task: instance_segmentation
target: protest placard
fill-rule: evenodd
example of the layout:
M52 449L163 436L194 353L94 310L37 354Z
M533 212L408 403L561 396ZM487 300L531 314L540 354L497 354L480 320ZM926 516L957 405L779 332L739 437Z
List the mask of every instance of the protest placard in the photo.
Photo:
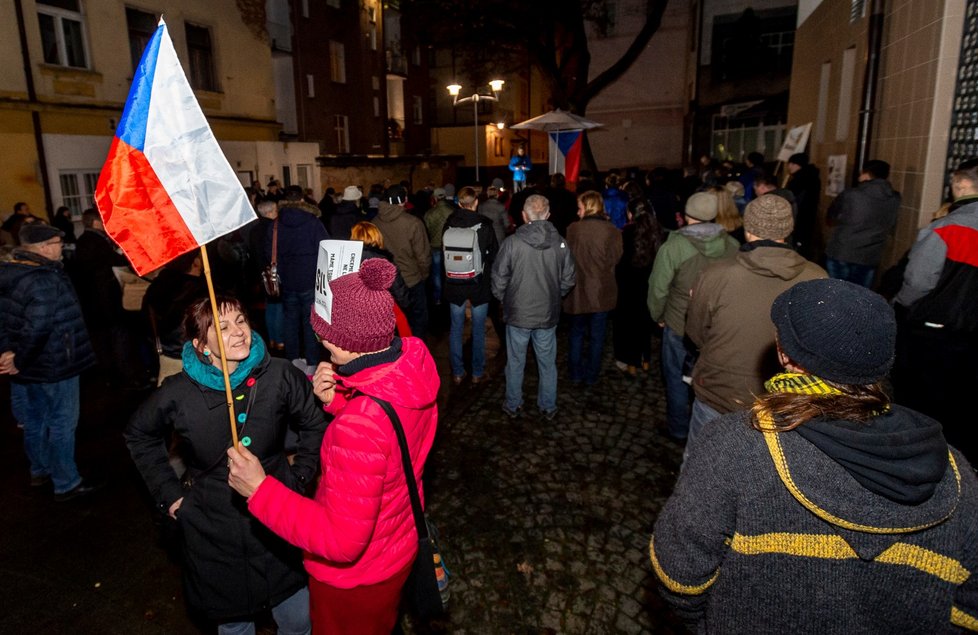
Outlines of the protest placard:
M314 311L327 322L331 323L332 302L333 298L328 282L342 276L359 270L362 255L363 243L359 241L331 240L325 240L320 242L315 283L315 298Z

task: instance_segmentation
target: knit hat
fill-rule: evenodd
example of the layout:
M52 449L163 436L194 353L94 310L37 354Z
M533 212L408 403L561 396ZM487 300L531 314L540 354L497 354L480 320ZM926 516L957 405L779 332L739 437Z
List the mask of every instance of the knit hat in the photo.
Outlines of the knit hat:
M685 215L697 220L704 222L709 222L714 221L718 213L718 200L715 194L704 192L698 192L691 195L686 204L685 211Z
M444 188L434 188L432 195L435 200L443 200L446 196L446 192Z
M893 365L895 348L896 324L893 310L880 295L856 284L834 279L818 279L798 283L779 295L771 307L771 318L776 327L779 346L790 359L809 373L826 380L844 384L861 385L874 383L885 377Z
M363 196L362 192L356 185L346 186L341 200L348 201L359 201Z
M386 191L383 198L385 201L395 205L404 205L407 201L407 191L402 185L391 185Z
M327 322L313 309L311 316L311 326L320 338L350 352L366 353L382 350L391 344L395 331L394 300L388 290L395 278L397 270L393 264L381 258L372 258L363 261L359 270L328 282L333 295L331 322Z
M456 191L454 184L448 183L444 185L445 194L446 192L446 197L450 198L454 198Z
M64 232L52 226L42 222L30 222L22 225L18 234L21 245L32 245L42 243L56 237L64 238Z
M493 179L491 183L491 187L495 187L499 189L499 190L503 190L504 188L504 183L502 179L497 177Z
M783 197L772 194L765 194L753 200L746 206L743 221L745 231L762 239L775 240L783 240L791 234L794 228L794 222L791 204Z

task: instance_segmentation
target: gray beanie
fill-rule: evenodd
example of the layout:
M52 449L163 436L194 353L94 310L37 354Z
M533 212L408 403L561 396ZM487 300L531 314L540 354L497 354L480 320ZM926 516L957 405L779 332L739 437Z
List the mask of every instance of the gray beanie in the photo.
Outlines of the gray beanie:
M778 341L784 353L807 372L826 380L843 384L860 385L872 384L885 378L894 363L896 327L894 312L881 295L855 284L835 279L818 279L798 283L778 296L771 307L771 318L777 330Z
M775 240L783 240L791 234L794 228L794 222L791 204L783 197L772 194L765 194L749 203L745 209L743 221L745 231L762 239Z

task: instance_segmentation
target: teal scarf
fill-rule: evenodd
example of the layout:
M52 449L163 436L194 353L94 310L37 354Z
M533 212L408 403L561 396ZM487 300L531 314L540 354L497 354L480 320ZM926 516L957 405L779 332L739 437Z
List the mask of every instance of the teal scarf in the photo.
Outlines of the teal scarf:
M190 341L184 343L182 354L183 370L197 383L213 390L220 391L224 390L223 374L221 368L210 363L202 362ZM236 389L250 374L259 363L265 358L266 348L262 339L256 332L252 331L252 341L248 357L240 362L230 377L231 388Z

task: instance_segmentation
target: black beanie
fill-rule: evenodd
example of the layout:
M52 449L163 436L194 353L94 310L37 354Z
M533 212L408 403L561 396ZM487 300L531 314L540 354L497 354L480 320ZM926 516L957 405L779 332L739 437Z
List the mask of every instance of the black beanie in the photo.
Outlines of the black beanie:
M823 379L842 384L861 385L872 384L884 378L892 367L895 348L896 326L893 310L881 296L859 285L835 279L819 279L799 283L779 295L772 305L771 318L776 327L778 340L783 352L805 371Z

